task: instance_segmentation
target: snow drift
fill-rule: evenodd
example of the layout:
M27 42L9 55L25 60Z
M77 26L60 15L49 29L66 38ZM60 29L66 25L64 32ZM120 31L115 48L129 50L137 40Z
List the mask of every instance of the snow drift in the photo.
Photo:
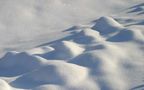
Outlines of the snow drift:
M113 33L117 31L122 29L124 27L112 18L110 17L101 17L100 19L96 20L96 23L92 28L98 31L102 34L106 34Z
M15 38L10 45L5 46L1 46L3 52L6 52L5 55L0 58L0 90L134 90L139 89L143 90L144 86L143 84L144 66L143 60L144 56L144 39L143 26L135 25L128 25L121 23L117 17L120 18L121 14L111 16L108 12L114 12L114 7L120 5L124 7L128 5L137 2L135 1L122 1L106 0L104 3L99 0L76 0L72 1L64 0L43 0L39 1L35 0L29 1L17 1L12 2L8 0L2 1L3 3L0 12L6 10L8 14L10 10L14 11L10 21L4 19L0 15L0 21L3 19L2 23L0 22L0 30L4 30L11 28L12 31L16 29L17 32L19 32ZM135 21L139 21L139 15L134 19L132 12L130 16L126 12L124 20L125 24L127 21L125 18L130 18L128 22ZM99 11L106 12L108 15L102 13L96 16L97 20L95 20L95 13L98 13ZM67 30L61 31L68 26L74 26L71 24L75 24L74 27ZM24 30L32 32L27 35L28 32L24 33L18 30L20 29ZM139 6L131 7L131 9L140 7L142 11L142 6L137 5ZM82 25L78 25L76 24L83 21ZM59 32L63 33L62 38ZM7 45L9 40L8 41L4 41ZM85 20L89 22L86 25ZM20 39L25 36L27 38ZM89 18L93 20L86 20ZM30 27L27 30L26 27ZM3 32L7 34L7 31ZM36 39L33 41L34 37ZM67 35L63 35L64 33ZM16 34L15 32L12 33Z
M78 43L84 44L97 43L103 41L104 38L100 36L99 32L96 31L92 29L88 28L87 28L83 30L82 30L74 37L74 41Z
M40 58L27 54L29 53L23 52L21 53L9 52L0 60L0 68L1 72L0 73L1 76L11 76L20 75L33 70L37 68L42 64L44 60L42 61L38 59Z

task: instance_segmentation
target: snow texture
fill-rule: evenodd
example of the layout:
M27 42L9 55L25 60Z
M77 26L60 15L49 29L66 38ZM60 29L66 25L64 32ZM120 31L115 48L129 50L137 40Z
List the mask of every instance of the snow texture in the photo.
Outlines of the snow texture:
M12 1L8 0L0 1L1 6L0 13L0 30L2 39L1 43L1 52L6 54L1 55L0 62L0 90L144 90L144 84L143 82L144 78L144 32L144 28L142 24L138 23L143 21L142 14L135 14L135 13L144 11L143 4L138 4L142 2L141 0L135 1L124 0L119 1L113 0L106 0L104 3L100 0L30 0L32 1L24 0L16 0ZM9 32L6 37L1 34ZM117 12L123 10L123 12L119 13ZM10 28L13 31L6 30ZM117 10L113 9L117 6ZM117 15L113 15L116 11ZM8 19L5 18L10 16L10 18ZM84 24L85 21L89 22ZM12 32L11 36L8 35ZM27 30L24 32L27 26ZM2 38L6 39L8 40L3 40ZM84 23L81 25L82 21ZM9 43L6 47L5 45Z

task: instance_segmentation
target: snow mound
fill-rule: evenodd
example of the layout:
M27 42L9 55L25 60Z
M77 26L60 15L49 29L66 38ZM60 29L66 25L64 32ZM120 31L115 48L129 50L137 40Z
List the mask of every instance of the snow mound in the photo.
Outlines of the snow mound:
M41 60L37 57L29 54L25 52L19 53L12 52L8 52L0 61L0 71L1 69L0 75L4 76L2 75L9 76L13 76L21 74L26 72L31 71L41 66L44 61L48 61L46 60Z
M123 42L135 40L136 41L142 41L143 42L144 41L144 37L142 33L138 30L131 30L126 29L122 30L117 34L109 38L108 41L119 42Z
M71 60L70 63L72 63L89 68L91 70L91 74L97 79L98 78L98 80L96 80L96 81L102 90L126 90L127 87L125 83L126 82L124 78L126 78L121 74L122 70L121 72L121 67L119 63L123 57L124 59L125 57L125 52L124 52L119 48L114 45L108 45L106 44L102 46L104 47L104 48L100 50L97 50L89 51L80 55L77 57ZM113 77L113 81L111 81L112 78L110 77ZM117 53L114 52L118 51L117 52ZM119 86L119 87L116 86L120 85Z
M73 38L75 38L74 41L78 43L87 44L100 42L104 40L100 35L99 32L96 31L92 29L88 28L85 29L78 33L76 37Z
M96 54L90 53L86 53L82 54L75 58L71 61L69 62L72 63L76 64L90 68L93 68L99 66L99 65L101 62L101 60L96 56L94 55Z
M7 82L1 79L0 80L0 90L12 90Z
M63 61L59 61L55 60L53 61L49 61L46 63L45 63L46 65L32 72L26 74L18 78L18 79L11 83L14 87L23 87L23 88L25 87L29 88L36 87L36 85L46 84L50 84L65 85L74 85L79 83L86 79L88 75L88 69L84 67L73 64L67 63ZM28 83L25 83L26 82Z
M118 61L120 57L123 58L121 57L125 57L125 53L121 50L122 49L112 44L111 46L109 43L104 43L100 45L96 45L95 47L99 46L103 48L99 49L94 49L86 52L72 59L70 62L73 63L83 66L94 69L99 66L101 66L101 65L103 62L103 60L111 58L110 59L112 60L108 60L108 62L113 63L113 61ZM117 53L114 54L114 52L116 52L117 50ZM111 56L112 55L114 56ZM110 56L112 57L109 57Z
M99 18L96 22L96 24L91 28L100 32L100 34L108 34L113 33L122 29L124 27L115 20L111 17L103 17Z
M62 41L58 43L57 43L52 46L55 50L52 51L52 52L44 54L44 55L41 56L48 59L59 59L63 60L72 58L82 53L85 49L83 48L79 45L71 41Z
M144 78L144 30L144 22L143 18L144 10L144 5L143 0L0 0L0 53L7 53L4 57L0 58L0 90L129 90L140 89L144 88L143 80ZM104 16L92 22L91 21L95 18L101 17L99 16ZM128 7L133 6L134 4L135 6L128 9ZM25 50L29 48L33 48L35 49ZM12 50L16 50L16 51L8 52ZM22 51L23 52L15 52L17 51ZM137 3L143 3L138 5ZM127 12L131 11L135 13Z

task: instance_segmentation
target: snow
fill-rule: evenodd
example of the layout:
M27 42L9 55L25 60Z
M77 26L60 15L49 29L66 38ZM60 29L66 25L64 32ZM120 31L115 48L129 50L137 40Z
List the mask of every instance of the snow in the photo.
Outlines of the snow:
M0 90L143 90L144 88L144 60L143 62L144 54L144 40L143 11L143 0L130 0L120 0L122 1L114 0L106 0L103 2L100 0L30 0L13 0L15 1L7 0L4 1L0 0L0 56L1 54L0 62Z
M20 53L16 53L16 54L13 52L9 52L1 59L0 68L1 72L0 73L1 76L13 76L23 74L27 72L32 71L39 67L44 61L43 59L43 61L39 60L40 59L34 56L31 56L31 55L25 52Z
M49 46L43 46L45 47L38 48L34 48L30 50L25 51L30 54L43 54L54 50L55 49Z
M94 30L89 28L86 28L80 32L76 35L74 40L75 42L83 44L94 43L103 41L103 39L100 35L99 32L98 32Z
M115 32L118 30L119 30L123 28L123 26L121 25L116 21L112 18L110 17L102 17L96 21L96 23L92 28L97 30L98 31L102 34L107 34Z
M0 81L0 89L3 90L11 90L9 84L3 80L1 78Z
M71 64L61 61L56 61L56 60L54 61L48 61L48 64L38 69L33 71L33 72L28 73L20 77L13 82L11 82L11 84L17 86L15 87L27 88L31 88L36 86L39 85L48 83L56 85L65 85L69 86L70 85L74 85L86 79L84 78L87 78L88 70L86 68L79 66ZM81 73L81 75L78 74ZM24 83L27 82L29 83Z
M54 46L55 52L54 50L54 55L53 56L60 59L68 59L76 56L80 54L84 51L84 49L75 43L70 41L63 41L59 43Z
M144 37L140 31L138 30L129 30L125 29L123 30L122 30L117 34L113 36L108 39L110 41L120 42L125 41L133 41L131 40L139 41L143 42L144 38Z

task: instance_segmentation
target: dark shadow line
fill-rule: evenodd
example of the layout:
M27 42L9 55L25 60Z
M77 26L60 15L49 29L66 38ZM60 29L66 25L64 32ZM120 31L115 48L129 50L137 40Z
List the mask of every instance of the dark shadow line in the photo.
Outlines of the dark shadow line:
M142 89L143 87L143 90L144 90L144 85L140 85L138 86L137 86L129 90L131 90Z

